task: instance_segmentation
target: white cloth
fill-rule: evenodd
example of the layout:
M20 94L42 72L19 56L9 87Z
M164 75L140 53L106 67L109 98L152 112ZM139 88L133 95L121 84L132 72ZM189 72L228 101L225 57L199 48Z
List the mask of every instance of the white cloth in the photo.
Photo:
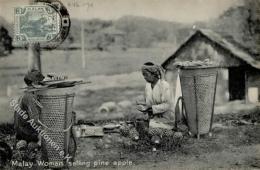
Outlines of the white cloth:
M150 83L146 83L145 92L145 102L147 106L152 107L153 113L154 115L158 114L162 114L164 120L169 121L173 119L174 119L174 117L170 107L171 99L170 85L164 80L159 79L153 88L152 87ZM153 118L158 120L162 118Z
M149 127L152 128L158 128L167 129L171 130L173 127L167 124L166 124L154 119L151 119L149 123Z

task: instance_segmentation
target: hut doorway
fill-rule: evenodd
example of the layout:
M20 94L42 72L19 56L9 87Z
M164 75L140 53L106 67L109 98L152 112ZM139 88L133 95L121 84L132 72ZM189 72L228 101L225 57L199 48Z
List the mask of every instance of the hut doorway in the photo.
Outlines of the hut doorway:
M230 101L235 100L241 100L245 99L246 88L245 83L246 82L245 77L245 69L242 67L231 67L228 69L229 79L229 99Z

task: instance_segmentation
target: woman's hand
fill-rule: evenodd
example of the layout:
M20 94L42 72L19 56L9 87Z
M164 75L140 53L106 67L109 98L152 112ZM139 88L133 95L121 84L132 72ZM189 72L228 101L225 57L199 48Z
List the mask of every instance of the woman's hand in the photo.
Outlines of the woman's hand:
M150 109L152 108L146 105L139 104L138 106L137 104L137 110L141 111L142 112L147 112L148 110L152 110Z
M138 104L137 106L137 110L142 111L140 112L145 112L147 110L147 106L146 105Z

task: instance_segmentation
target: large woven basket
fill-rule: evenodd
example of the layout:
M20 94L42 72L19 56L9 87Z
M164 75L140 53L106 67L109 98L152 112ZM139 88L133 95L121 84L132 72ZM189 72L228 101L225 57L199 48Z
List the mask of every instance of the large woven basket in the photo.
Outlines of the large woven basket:
M74 93L70 92L69 88L64 88L60 89L56 89L46 90L38 94L39 101L43 107L41 108L40 121L43 124L44 130L51 140L55 142L56 148L50 141L46 140L42 137L43 154L45 161L49 161L49 168L57 168L62 167L66 165L66 161L60 153L62 151L64 152L64 156L68 154L68 150L71 132L71 128L73 121L72 109L74 97ZM58 145L58 150L57 148Z
M213 118L216 88L217 78L217 73L218 73L216 68L200 67L197 68L193 67L182 67L180 73L180 78L182 90L182 94L184 99L184 102L189 130L192 134L196 134L199 137L200 134L208 134L211 130Z

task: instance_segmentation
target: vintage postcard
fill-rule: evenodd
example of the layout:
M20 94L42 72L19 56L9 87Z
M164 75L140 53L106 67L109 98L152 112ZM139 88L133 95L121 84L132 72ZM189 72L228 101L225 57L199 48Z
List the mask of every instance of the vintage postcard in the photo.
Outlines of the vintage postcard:
M242 169L260 169L260 0L254 0L0 0L0 169L66 169L79 170L88 169L153 170Z

